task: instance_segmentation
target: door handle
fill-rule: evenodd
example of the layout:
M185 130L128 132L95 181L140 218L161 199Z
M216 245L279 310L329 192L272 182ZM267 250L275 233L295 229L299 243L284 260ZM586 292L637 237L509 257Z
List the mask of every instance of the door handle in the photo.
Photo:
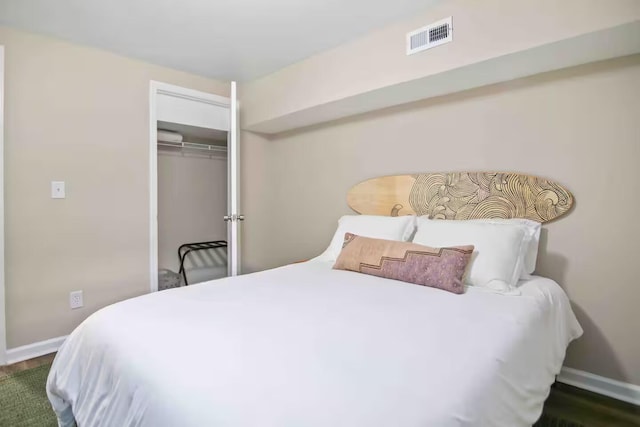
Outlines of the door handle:
M237 219L240 221L244 221L245 219L244 215L241 214L237 216Z
M232 216L228 215L224 215L223 220L226 222L232 221Z

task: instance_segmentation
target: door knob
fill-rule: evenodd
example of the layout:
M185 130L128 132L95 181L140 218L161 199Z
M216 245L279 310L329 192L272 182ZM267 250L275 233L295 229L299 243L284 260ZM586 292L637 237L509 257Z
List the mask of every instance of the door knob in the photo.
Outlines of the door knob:
M226 222L228 222L232 220L232 217L229 215L224 215L223 220Z
M241 214L237 216L237 219L240 221L244 221L245 219L244 215L241 215Z

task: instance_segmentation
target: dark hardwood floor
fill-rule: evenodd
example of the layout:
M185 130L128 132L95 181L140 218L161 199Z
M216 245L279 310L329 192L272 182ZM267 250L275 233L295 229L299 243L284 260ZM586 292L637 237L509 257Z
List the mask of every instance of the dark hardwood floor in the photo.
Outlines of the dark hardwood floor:
M640 406L634 405L564 384L556 383L552 388L550 395L545 404L542 418L534 425L538 427L640 427ZM0 379L10 374L52 362L55 355L55 353L0 368Z
M6 366L0 366L0 380L4 377L13 373L37 367L52 362L55 356L55 352L51 354L45 355L43 356Z
M545 404L543 416L536 426L567 427L581 426L588 427L623 427L640 426L640 406L634 405L561 383L554 383L550 395Z

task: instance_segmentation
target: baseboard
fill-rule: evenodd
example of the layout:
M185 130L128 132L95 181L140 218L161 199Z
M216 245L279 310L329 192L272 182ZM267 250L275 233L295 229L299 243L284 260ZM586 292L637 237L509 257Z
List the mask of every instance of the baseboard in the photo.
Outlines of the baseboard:
M7 350L7 363L8 365L31 359L58 351L58 350L67 337L68 336L62 336L14 348Z
M611 379L602 376L571 368L563 367L556 381L566 384L633 404L640 405L640 386Z

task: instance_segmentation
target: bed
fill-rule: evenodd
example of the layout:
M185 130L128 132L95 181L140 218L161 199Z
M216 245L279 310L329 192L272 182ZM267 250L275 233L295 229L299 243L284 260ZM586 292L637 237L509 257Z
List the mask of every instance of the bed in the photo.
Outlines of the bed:
M568 344L583 333L559 284L535 275L519 281L516 293L508 294L468 285L463 295L380 277L333 269L333 260L324 254L313 260L257 273L223 279L146 295L109 306L93 314L69 336L55 358L46 389L61 426L308 426L531 426L539 416L551 385L560 370Z

